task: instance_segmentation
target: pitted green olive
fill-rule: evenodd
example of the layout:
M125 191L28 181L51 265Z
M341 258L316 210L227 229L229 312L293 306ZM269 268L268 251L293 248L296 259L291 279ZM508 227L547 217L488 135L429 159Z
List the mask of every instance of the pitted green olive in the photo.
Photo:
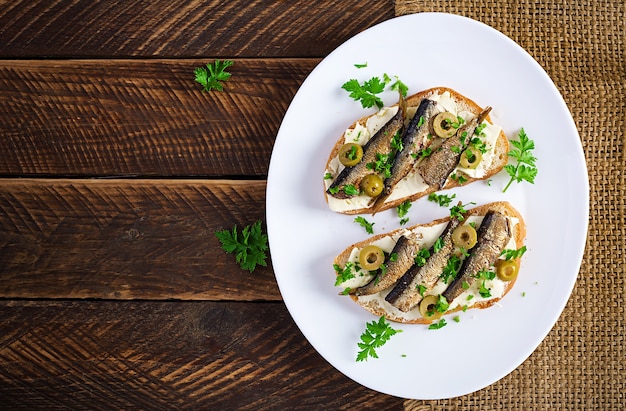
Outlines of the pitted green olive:
M353 166L359 163L363 156L363 151L362 147L358 144L354 143L345 143L339 150L338 157L340 162L345 166Z
M359 262L361 267L366 270L369 271L377 270L384 262L385 257L382 249L374 245L368 245L361 250L359 256Z
M369 174L362 179L360 185L362 192L370 197L376 197L380 195L383 191L384 185L383 181L381 177L375 174Z
M452 235L452 239L454 246L461 247L467 250L471 249L476 244L477 240L477 232L472 226L468 225L460 225L453 231Z
M420 313L425 319L432 320L437 320L444 314L437 310L436 307L438 300L438 296L434 295L426 295L421 301L419 305L419 309Z
M449 112L443 112L438 114L434 117L433 124L433 130L435 134L439 137L443 138L447 138L452 137L456 133L457 129L453 127L453 122L454 124L457 120L455 115Z
M475 169L482 160L482 153L477 148L470 146L462 153L460 159L460 163L461 167L471 169Z
M495 264L496 269L496 273L499 278L504 281L510 281L514 280L517 276L519 270L519 266L515 260L497 260Z

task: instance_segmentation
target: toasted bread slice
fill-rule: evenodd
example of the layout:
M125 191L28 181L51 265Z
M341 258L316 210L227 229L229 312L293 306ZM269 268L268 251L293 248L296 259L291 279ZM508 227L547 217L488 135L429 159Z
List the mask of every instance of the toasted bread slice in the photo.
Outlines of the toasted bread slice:
M425 184L418 171L420 159L417 159L412 171L394 189L390 196L374 211L374 200L363 194L345 199L339 199L332 196L327 191L333 181L344 168L337 158L340 148L347 142L365 143L398 109L398 104L393 106L384 108L378 112L360 119L352 124L335 144L326 163L324 184L326 200L331 210L345 214L364 214L377 212L396 207L405 201L414 201L433 192L470 184L475 181L488 179L503 169L508 160L509 143L507 137L499 126L493 125L489 116L484 120L489 126L485 129L488 152L484 154L482 162L476 170L463 169L458 165L442 187ZM414 114L417 107L424 98L437 101L441 111L449 111L467 120L478 115L483 109L472 100L449 88L443 87L434 87L409 96L406 100L408 118ZM442 139L436 138L433 147L441 143ZM360 140L355 135L365 134Z
M378 234L348 247L335 258L334 263L338 269L344 269L347 263L358 258L359 251L368 245L374 244L383 249L386 253L390 253L399 237L403 235L409 235L417 239L420 249L429 249L450 221L450 216L424 224L415 225L411 227L398 229L384 234ZM376 316L385 316L388 320L404 323L428 323L432 321L421 316L418 305L406 312L400 310L384 299L395 284L386 289L374 294L358 296L350 293L350 298ZM504 249L519 249L523 246L526 235L526 227L522 215L508 202L494 202L469 209L465 215L464 223L475 222L478 228L483 217L491 210L499 212L510 220L511 230L511 237ZM487 288L491 288L492 296L483 298L478 291L478 281L458 297L451 301L449 309L445 314L460 310L475 308L486 308L492 306L511 290L517 277L510 281L502 281L496 276L493 280L489 280L484 284ZM345 290L357 288L368 283L373 277L363 270L352 279L337 285ZM450 285L439 279L434 287L425 293L436 295L441 293ZM515 260L519 268L520 258ZM473 295L468 301L469 295Z

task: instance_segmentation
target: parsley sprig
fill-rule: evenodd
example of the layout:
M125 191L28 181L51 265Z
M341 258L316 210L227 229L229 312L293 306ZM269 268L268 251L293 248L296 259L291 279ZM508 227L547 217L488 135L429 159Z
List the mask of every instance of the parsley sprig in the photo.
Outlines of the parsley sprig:
M342 85L342 88L350 93L349 96L355 100L360 101L363 108L369 108L375 105L380 109L384 106L382 99L376 95L383 92L385 88L385 83L378 77L373 77L369 80L365 80L362 85L357 79L351 79Z
M223 250L229 253L234 254L236 261L242 269L253 272L257 265L263 266L267 266L266 259L267 257L266 252L268 249L268 240L267 235L262 232L260 219L253 224L245 227L239 233L236 225L230 230L222 230L215 233L222 245Z
M456 194L449 195L443 194L430 193L428 197L429 201L437 203L439 206L444 207L448 207L456 196Z
M204 67L198 67L194 69L195 81L203 86L203 91L209 92L213 89L220 91L224 90L221 82L229 80L232 75L225 70L234 64L232 60L227 60L221 61L217 58L213 63L209 63Z
M517 165L509 164L505 165L504 168L511 178L503 190L505 193L513 181L518 182L526 181L533 184L537 173L537 169L535 164L536 158L531 152L535 148L534 141L528 138L523 128L521 128L518 134L518 141L512 139L511 144L515 147L507 154L511 157L515 158L517 161Z
M348 95L355 100L360 102L363 108L369 108L375 106L381 109L384 105L382 99L377 95L384 91L386 86L391 82L390 89L399 91L405 98L408 93L408 86L401 81L396 75L395 80L392 84L393 79L389 75L385 73L382 79L376 76L364 81L361 83L356 79L350 79L342 85L342 88L351 94Z
M370 322L366 324L366 328L360 338L361 342L357 344L360 350L357 355L356 361L367 361L369 357L375 358L379 358L376 352L376 349L382 346L394 335L402 330L392 328L390 323L386 321L385 317L381 316L379 320Z

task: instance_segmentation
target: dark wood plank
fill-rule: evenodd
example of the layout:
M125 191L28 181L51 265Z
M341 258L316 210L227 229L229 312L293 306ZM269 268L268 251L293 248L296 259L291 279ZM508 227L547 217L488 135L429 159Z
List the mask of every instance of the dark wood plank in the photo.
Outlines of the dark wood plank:
M305 340L282 303L192 302L4 302L0 303L0 389L2 408L11 409L221 409L225 410L262 409L401 409L403 400L363 388L331 367Z
M236 60L230 71L232 75L223 92L201 92L201 86L194 81L193 68L202 65L208 60L56 61L0 61L0 172L0 176L48 175L71 176L265 176L275 137L286 109L301 83L319 61L314 59L276 60Z
M264 0L204 1L192 0L170 1L114 0L99 2L87 0L0 0L0 58L41 57L187 57L210 56L251 57L323 57L346 40L364 29L394 16L394 2L373 0L272 1Z
M157 180L30 180L10 179L0 181L0 298L73 298L148 299L279 300L280 296L269 260L268 267L259 267L252 273L240 269L233 256L222 251L214 232L219 230L245 226L265 217L265 181Z

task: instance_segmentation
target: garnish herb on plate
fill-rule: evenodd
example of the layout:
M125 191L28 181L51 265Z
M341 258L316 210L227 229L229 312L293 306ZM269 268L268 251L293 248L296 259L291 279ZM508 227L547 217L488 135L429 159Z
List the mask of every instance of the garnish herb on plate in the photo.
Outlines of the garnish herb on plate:
M375 76L361 83L356 79L350 79L342 85L342 90L343 89L350 93L349 96L356 101L360 102L363 108L369 108L375 106L380 110L384 105L382 99L377 95L383 92L388 84L393 81L389 75L385 73L382 80L378 77ZM399 91L405 98L408 93L408 87L395 75L395 81L390 85L390 89ZM360 68L358 65L354 65Z
M507 154L511 157L515 158L517 161L517 165L509 164L505 165L504 168L511 178L503 190L505 193L513 181L518 182L526 181L533 184L537 173L537 169L535 164L536 158L531 152L535 148L534 141L528 138L523 128L522 128L518 134L518 140L511 140L511 144L515 147Z
M519 249L515 250L511 249L504 249L501 253L500 255L505 257L505 260L509 260L521 258L527 250L526 246L524 245Z
M434 330L442 328L447 325L447 323L445 319L440 319L438 322L430 324L428 327L428 329Z
M356 222L364 228L368 234L373 234L373 225L376 223L372 223L368 222L364 217L359 216L354 219L355 223Z
M353 270L352 271L353 263L348 261L343 269L337 264L333 264L333 267L337 275L335 283L335 287L345 282L350 279L355 278Z
M373 77L369 80L365 81L361 85L357 79L351 79L342 85L342 88L350 93L349 96L355 100L360 102L363 108L369 108L375 105L380 109L384 106L382 99L376 95L383 92L386 84L378 77Z
M367 62L363 63L360 63L362 64L358 63L354 64L355 67L359 69L364 68L365 68L369 65L368 64Z
M428 197L429 201L437 203L439 206L444 207L448 207L456 196L456 194L449 195L443 194L430 193Z
M260 219L253 224L245 227L239 233L236 225L230 230L222 230L215 233L216 236L221 243L223 250L229 253L234 254L236 261L242 269L253 272L257 265L263 266L267 266L266 259L267 257L266 252L268 249L268 240L267 235L262 232Z
M376 352L376 349L381 347L394 335L402 330L392 328L390 323L386 321L385 317L381 316L378 321L373 321L366 324L366 328L360 338L360 341L357 345L360 350L357 355L356 361L367 361L369 357L375 358L379 358Z
M203 67L198 67L194 69L195 81L203 86L203 91L207 92L213 90L222 91L223 87L222 82L229 80L232 75L225 70L234 64L232 60L227 60L221 61L217 59L212 63L208 63Z
M406 216L412 204L409 200L407 200L402 203L396 208L397 210L398 216L400 219L400 225L402 225L406 224L409 220L410 219Z
M466 205L471 204L476 204L473 202L471 202L467 204L462 204L460 201L457 205L450 208L450 214L451 218L455 218L459 220L460 221L464 221L464 214L468 212L465 208Z

